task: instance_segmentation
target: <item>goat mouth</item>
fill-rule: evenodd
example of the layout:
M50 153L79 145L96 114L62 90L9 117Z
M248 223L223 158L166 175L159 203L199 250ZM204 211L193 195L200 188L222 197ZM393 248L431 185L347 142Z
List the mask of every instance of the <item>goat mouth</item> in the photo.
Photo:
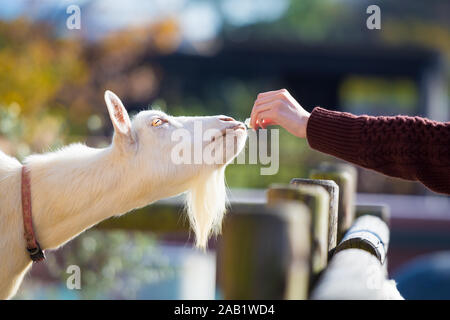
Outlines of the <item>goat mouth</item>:
M244 124L240 123L230 128L227 129L237 130L241 130L239 129L246 130L246 126Z
M240 123L236 125L223 129L220 132L221 134L217 136L212 137L211 139L211 143L216 141L218 138L225 137L227 134L228 133L232 131L242 130L246 131L246 126Z

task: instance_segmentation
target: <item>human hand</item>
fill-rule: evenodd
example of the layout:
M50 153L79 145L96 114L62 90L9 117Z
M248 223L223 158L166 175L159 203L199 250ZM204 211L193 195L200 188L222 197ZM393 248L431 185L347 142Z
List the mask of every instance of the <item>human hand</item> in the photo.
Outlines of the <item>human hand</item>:
M252 110L250 124L255 130L259 127L264 129L268 126L273 125L279 125L295 136L302 138L306 138L306 130L307 124L310 114L305 110L301 106L290 94L285 88L277 91L271 91L258 94Z

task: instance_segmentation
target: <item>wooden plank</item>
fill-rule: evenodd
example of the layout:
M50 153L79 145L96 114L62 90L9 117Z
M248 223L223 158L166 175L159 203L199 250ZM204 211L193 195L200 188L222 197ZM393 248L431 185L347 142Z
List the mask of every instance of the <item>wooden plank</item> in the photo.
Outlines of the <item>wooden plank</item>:
M328 267L321 278L318 284L312 292L311 299L318 300L367 300L391 299L396 300L403 299L397 289L394 281L387 279L386 271L375 256L364 250L352 248L338 252L333 256Z
M311 171L310 178L315 179L334 180L339 187L338 221L337 242L339 243L347 230L351 227L355 214L356 181L357 179L357 172L354 166L340 163L324 163L319 166L319 168Z
M337 244L337 232L338 210L339 192L339 188L337 184L332 180L309 179L297 178L293 178L290 183L296 185L317 185L321 186L326 189L329 195L328 223L328 257L331 257L330 253L333 253L335 248Z
M386 258L389 242L389 229L386 223L378 217L370 215L367 215L357 218L354 223L337 247L335 252L338 252L350 248L358 248L367 251L373 255L383 264Z
M314 185L294 185L272 184L267 192L268 205L272 205L289 201L298 201L305 204L309 209L311 216L311 268L310 287L312 287L321 271L326 267L328 258L328 219L329 197L328 193L323 187Z
M308 262L310 253L309 232L310 219L308 209L300 204L296 203L285 203L268 208L262 205L241 206L238 212L233 206L232 213L226 218L223 229L223 236L220 240L218 247L222 269L220 282L225 299L307 299L309 268Z
M186 233L190 232L189 222L185 210L184 199L181 195L176 197L160 200L156 202L118 217L113 217L99 223L96 228L105 230L112 229L118 229L144 231L149 231L162 234L167 233ZM264 192L258 192L260 198L251 200L247 199L243 200L238 199L230 200L227 207L227 214L231 214L233 210L229 210L233 207L245 206L251 204L266 204Z
M183 208L183 203L173 202L159 203L159 202L137 210L120 217L114 217L101 222L95 227L104 230L116 229L127 230L150 231L157 233L189 233L189 222Z

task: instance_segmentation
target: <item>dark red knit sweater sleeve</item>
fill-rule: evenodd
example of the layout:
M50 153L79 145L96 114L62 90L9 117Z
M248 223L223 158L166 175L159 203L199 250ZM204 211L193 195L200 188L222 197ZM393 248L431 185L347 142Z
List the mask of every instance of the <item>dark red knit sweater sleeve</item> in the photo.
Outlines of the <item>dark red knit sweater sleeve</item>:
M411 180L418 180L435 192L450 194L450 122L438 122L419 117L399 116L390 117L357 116L348 113L332 111L317 107L312 112L307 124L307 137L309 145L314 149L337 157L363 167L377 171L390 176Z

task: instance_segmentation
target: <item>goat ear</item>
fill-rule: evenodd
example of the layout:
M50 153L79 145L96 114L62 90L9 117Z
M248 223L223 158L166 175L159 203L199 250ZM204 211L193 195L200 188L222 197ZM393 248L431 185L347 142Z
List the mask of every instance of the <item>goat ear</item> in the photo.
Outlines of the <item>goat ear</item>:
M114 127L115 133L119 136L124 136L131 137L131 122L127 112L121 101L116 94L115 95L112 91L106 90L104 96L105 100L111 120Z

